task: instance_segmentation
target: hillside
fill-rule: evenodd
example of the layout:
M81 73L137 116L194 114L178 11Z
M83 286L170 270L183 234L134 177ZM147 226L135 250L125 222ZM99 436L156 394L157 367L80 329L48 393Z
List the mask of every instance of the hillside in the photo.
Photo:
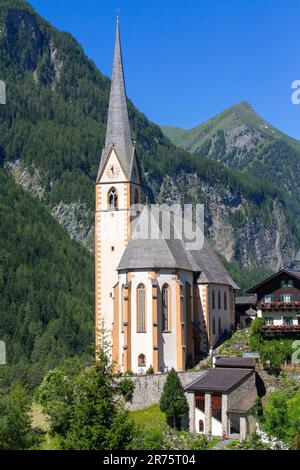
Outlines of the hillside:
M50 212L68 231L70 235L92 249L93 235L94 183L104 139L110 81L99 72L76 41L68 34L57 30L35 13L31 7L20 0L0 0L0 76L7 84L7 105L0 108L0 139L5 167L11 171L18 183L41 199ZM151 123L129 102L129 113L134 136L137 142L137 152L145 177L145 184L150 200L174 200L184 202L204 202L206 207L206 231L213 245L229 261L240 263L248 269L258 266L274 269L289 260L298 246L300 237L293 220L293 214L286 208L282 195L272 185L246 174L241 175L206 157L196 158L188 152L177 148L164 136L159 127Z
M300 142L287 136L260 117L249 103L241 103L226 110L215 117L190 130L186 130L166 126L162 127L163 133L177 145L188 151L220 161L228 167L241 171L247 171L256 177L262 177L267 181L271 181L282 189L286 202L296 217L300 217L300 189L298 179L300 168Z
M7 352L7 366L1 366L1 374L5 373L9 382L18 378L32 386L37 385L46 372L63 359L77 355L83 358L89 358L93 355L92 346L94 339L93 302L93 262L92 257L85 248L70 239L68 235L36 198L22 190L2 168L0 172L0 255L1 259L0 270L0 340L5 341Z

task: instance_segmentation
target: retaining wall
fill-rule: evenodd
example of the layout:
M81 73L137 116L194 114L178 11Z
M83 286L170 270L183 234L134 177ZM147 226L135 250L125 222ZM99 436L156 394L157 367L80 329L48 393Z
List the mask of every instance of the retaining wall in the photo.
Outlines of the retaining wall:
M150 406L159 402L167 376L167 374L155 374L153 375L128 377L135 383L135 388L133 397L132 402L128 404L128 409L132 411L149 407ZM206 370L195 371L179 372L178 375L184 387L202 375Z

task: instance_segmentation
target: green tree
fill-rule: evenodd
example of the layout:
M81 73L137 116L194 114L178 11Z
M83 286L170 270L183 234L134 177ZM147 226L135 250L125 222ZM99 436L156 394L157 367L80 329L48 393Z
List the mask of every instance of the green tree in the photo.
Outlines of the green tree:
M77 358L65 361L54 369L48 372L36 392L36 398L43 407L45 414L49 416L51 433L57 433L62 436L65 436L70 427L71 421L73 418L73 408L75 405L74 383L78 374L82 369L80 361Z
M282 392L274 392L269 396L266 404L264 408L264 413L263 428L269 436L273 436L279 441L286 441L287 437L288 415L288 407L286 398Z
M263 408L262 401L260 397L257 397L251 411L252 416L253 416L259 421L261 421L263 419L264 413Z
M168 374L166 381L164 385L163 392L160 401L160 410L165 413L168 420L172 422L172 426L176 428L176 419L181 417L188 413L188 404L185 395L183 387L176 371L173 368Z
M36 447L40 441L41 434L31 429L31 418L30 414L31 408L31 399L26 389L18 383L17 383L11 387L9 393L0 397L0 450L24 450Z
M103 352L99 350L97 363L86 368L82 368L78 371L77 365L69 362L47 374L37 394L45 410L50 417L51 431L62 450L105 450L126 449L130 447L134 434L134 426L129 417L121 398L121 389L113 374L112 364Z

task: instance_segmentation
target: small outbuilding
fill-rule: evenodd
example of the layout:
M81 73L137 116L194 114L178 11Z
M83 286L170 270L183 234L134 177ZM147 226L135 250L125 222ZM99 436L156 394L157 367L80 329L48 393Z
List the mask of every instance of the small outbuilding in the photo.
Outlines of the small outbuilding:
M255 402L257 395L255 375L255 360L247 358L220 358L215 368L207 370L202 376L191 383L186 388L186 394L189 406L189 426L190 432L200 433L213 436L224 437L232 437L239 438L241 441L247 438L251 429L251 421L249 413Z

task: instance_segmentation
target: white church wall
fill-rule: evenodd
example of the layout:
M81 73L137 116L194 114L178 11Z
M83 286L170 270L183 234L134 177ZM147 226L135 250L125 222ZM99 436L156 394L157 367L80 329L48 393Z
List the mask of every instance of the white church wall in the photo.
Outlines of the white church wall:
M159 295L158 308L159 330L159 335L161 339L160 343L162 344L162 354L159 354L159 370L164 371L167 367L170 371L171 368L177 368L176 345L176 282L174 278L173 279L174 274L172 270L161 270L157 278L160 294L162 288L164 284L168 284L171 290L171 294L170 298L171 302L170 308L171 316L171 326L170 332L164 333L162 331L162 312L161 295Z
M188 335L187 314L187 299L186 294L187 296L186 287L186 283L189 283L191 287L191 294L193 297L193 274L192 272L184 271L180 271L179 274L179 278L183 285L183 292L184 296L183 307L183 321L185 326L184 330L185 334L184 343L186 346L186 361L188 358ZM191 321L193 318L193 301L192 299L190 300L191 304Z
M124 372L123 368L122 357L124 349L123 350L124 342L124 335L121 322L122 318L122 287L126 282L126 274L122 272L119 276L119 287L118 285L119 291L119 362L120 370Z
M209 284L209 296L210 300L209 304L210 306L210 322L211 342L213 346L214 346L225 330L229 331L230 327L230 297L229 288L230 287L216 284ZM224 293L226 293L227 299L227 309L224 308ZM213 290L215 294L215 304L213 309L213 304L212 300L213 296ZM221 297L221 308L219 308L219 304L218 300L219 292ZM221 321L221 331L219 334L219 317ZM213 333L213 321L215 321L215 333Z
M150 365L153 365L153 350L152 327L152 290L151 279L149 279L148 271L137 270L133 275L131 283L131 294L132 330L131 328L132 338L131 346L132 354L132 370L135 372L144 372L148 369ZM137 289L140 284L144 284L146 289L146 333L139 333L137 330ZM138 367L138 358L140 354L144 354L146 358L146 366L143 368Z
M96 206L97 208L96 217L97 221L96 226L96 243L100 256L97 260L97 269L99 281L96 292L98 303L101 307L101 322L104 321L106 330L111 331L113 319L113 286L118 282L118 274L116 269L123 254L128 240L128 213L125 209L128 207L127 194L127 185L119 181L125 181L125 177L119 164L115 152L112 151L98 186ZM108 193L113 186L118 191L118 211L108 211ZM113 179L108 177L106 170L113 164L119 166L118 183ZM99 323L98 328L102 326Z

